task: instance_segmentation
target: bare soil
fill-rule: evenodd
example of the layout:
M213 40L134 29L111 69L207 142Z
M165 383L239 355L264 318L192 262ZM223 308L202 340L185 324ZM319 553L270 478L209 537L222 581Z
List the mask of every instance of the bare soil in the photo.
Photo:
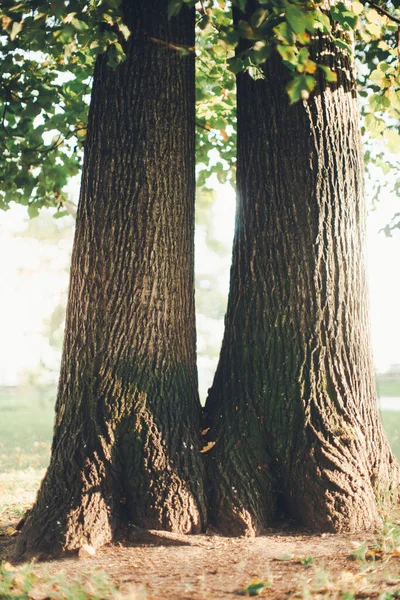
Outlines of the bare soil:
M75 556L62 559L36 563L34 569L39 578L64 572L67 580L73 581L79 574L88 582L98 572L106 573L119 591L118 598L129 600L221 600L243 595L250 584L256 581L265 583L267 587L261 590L261 597L272 599L295 598L336 598L346 600L357 598L377 598L386 600L400 596L400 559L395 551L386 556L377 552L373 560L360 561L351 556L352 552L365 541L370 548L377 548L377 540L373 534L366 536L324 534L316 535L294 530L272 530L259 538L226 538L213 534L190 536L132 529L127 542L99 549L93 557L81 558ZM9 530L0 534L0 559L9 556L14 540ZM36 600L53 596L40 595L40 590ZM104 598L116 598L110 591Z

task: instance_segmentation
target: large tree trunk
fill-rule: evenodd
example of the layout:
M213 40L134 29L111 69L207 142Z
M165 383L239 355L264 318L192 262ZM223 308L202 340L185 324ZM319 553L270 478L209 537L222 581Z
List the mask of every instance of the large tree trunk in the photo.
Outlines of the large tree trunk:
M184 7L178 17L167 20L168 0L126 0L123 5L125 20L133 32L127 44L127 62L115 69L109 68L104 57L99 58L95 71L73 256L64 345L51 462L34 507L24 526L18 546L19 553L52 552L75 549L85 542L97 547L113 539L120 523L126 520L142 527L184 532L199 532L205 525L203 474L199 444L201 410L197 389L193 272L194 268L194 52L183 55L176 47L194 45L194 11Z
M285 89L287 74L279 58L273 57L265 67L266 80L253 80L247 73L237 75L238 132L237 211L230 290L223 343L217 372L205 408L209 440L217 442L207 455L210 480L211 519L226 534L255 534L272 523L277 513L284 511L300 523L320 531L352 531L370 527L378 518L377 498L398 484L398 469L384 435L378 414L370 342L368 302L364 254L365 218L362 158L353 66L345 55L323 45L317 51L329 57L338 75L338 85L327 87L321 79L317 92L307 101L290 106Z

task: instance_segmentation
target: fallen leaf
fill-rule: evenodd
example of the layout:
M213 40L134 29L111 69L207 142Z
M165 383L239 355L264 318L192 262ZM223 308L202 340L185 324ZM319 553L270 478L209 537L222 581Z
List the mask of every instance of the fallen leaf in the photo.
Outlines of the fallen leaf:
M80 548L78 553L78 557L80 558L84 558L93 557L96 553L96 552L95 548L94 548L88 544L83 544Z
M365 558L371 560L381 560L383 556L383 552L384 551L373 548L369 549L368 549L365 554Z
M200 453L205 453L207 452L215 446L216 442L214 441L209 441L200 451Z
M237 595L248 596L253 596L260 595L265 588L269 587L269 585L271 584L258 581L255 581L248 585L245 589L237 591Z
M202 429L201 435L205 435L209 432L207 431L210 431L210 427L207 428L203 430Z

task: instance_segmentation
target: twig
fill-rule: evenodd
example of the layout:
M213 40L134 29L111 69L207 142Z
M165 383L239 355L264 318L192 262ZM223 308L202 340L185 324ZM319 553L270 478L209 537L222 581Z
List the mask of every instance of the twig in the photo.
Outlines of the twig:
M176 51L180 51L184 50L190 52L195 52L195 48L191 46L178 46L169 42L152 37L149 39L155 43L165 46Z
M208 124L204 125L196 121L196 126L205 130L209 132L213 131L212 130L210 126Z

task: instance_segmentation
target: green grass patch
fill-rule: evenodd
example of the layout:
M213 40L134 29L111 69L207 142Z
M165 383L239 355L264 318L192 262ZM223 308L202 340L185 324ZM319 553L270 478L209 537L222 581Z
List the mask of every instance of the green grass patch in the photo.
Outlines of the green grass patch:
M6 394L3 389L0 395L0 473L19 471L24 471L29 468L42 469L48 466L53 431L54 411L54 401L55 395L40 394L32 390L17 389Z
M384 428L389 442L391 446L393 452L398 460L400 461L400 411L381 411L381 417Z
M378 375L376 380L377 390L378 397L400 397L400 380L387 378L383 376Z
M49 600L98 600L113 599L117 597L117 589L104 572L92 570L83 570L74 577L67 577L62 571L55 576L44 576L40 577L35 573L33 564L29 564L16 568L9 563L2 563L0 567L0 598L6 600L28 600L32 599Z
M21 470L7 473L0 473L0 534L4 534L10 528L14 527L34 502L40 482L44 475L46 469L36 469L30 468L24 471Z

